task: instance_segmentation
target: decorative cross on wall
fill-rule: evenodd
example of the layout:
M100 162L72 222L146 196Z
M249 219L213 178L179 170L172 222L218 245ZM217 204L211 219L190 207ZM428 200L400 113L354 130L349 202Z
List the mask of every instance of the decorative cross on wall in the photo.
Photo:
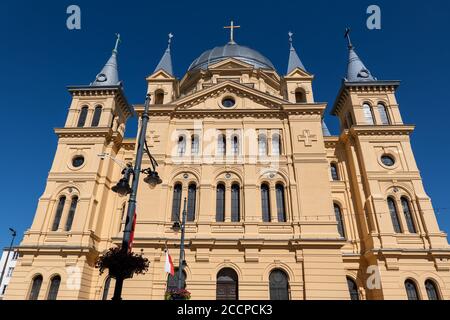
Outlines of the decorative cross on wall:
M318 142L317 135L311 135L311 134L310 130L304 130L303 133L303 135L299 135L298 137L298 141L300 142L304 142L306 148L307 147L311 147L313 142Z

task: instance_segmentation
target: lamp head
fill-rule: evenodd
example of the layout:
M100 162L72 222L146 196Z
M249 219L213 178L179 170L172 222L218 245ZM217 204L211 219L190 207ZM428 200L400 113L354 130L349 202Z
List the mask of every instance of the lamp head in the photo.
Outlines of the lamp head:
M181 228L181 226L179 222L177 221L176 220L173 224L172 229L175 231L179 231Z
M151 171L147 174L149 175L143 180L147 183L153 188L160 184L162 184L162 179L161 179L156 171Z
M123 196L122 197L132 193L132 190L129 184L129 183L128 179L124 178L122 178L113 188L112 186L112 191L119 194L119 196Z
M18 234L17 233L14 229L10 228L9 229L11 232L13 237L14 237Z

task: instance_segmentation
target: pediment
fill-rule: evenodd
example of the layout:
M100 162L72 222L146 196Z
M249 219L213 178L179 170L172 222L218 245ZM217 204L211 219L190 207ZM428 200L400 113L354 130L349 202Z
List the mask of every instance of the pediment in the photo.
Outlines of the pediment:
M234 58L230 58L223 60L209 66L208 69L211 71L217 70L221 70L240 69L238 70L245 69L254 69L253 65L244 62Z
M295 68L295 69L291 71L288 75L285 76L285 78L298 78L305 79L305 78L309 79L313 79L314 77L313 75L299 68Z
M268 95L245 85L231 81L227 81L203 90L191 95L180 99L174 102L177 110L215 110L219 111L234 110L242 110L281 109L281 105L287 102L279 98ZM228 109L221 106L222 99L228 96L235 98L236 102L236 106Z
M280 78L278 74L275 71L271 70L266 70L263 69L259 70L263 78L274 82L275 83L279 84L280 82Z
M147 80L174 80L175 78L164 70L165 69L160 69L148 77Z

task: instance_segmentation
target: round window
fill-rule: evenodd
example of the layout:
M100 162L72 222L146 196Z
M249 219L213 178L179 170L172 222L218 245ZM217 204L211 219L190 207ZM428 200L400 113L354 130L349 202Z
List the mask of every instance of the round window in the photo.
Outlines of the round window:
M395 165L395 160L392 156L388 155L383 155L381 158L382 163L386 166L389 167L391 167Z
M236 103L234 99L230 97L229 97L222 99L222 106L226 108L230 108L234 107Z
M81 167L84 163L85 160L83 156L75 156L72 161L72 163L73 167L77 168Z

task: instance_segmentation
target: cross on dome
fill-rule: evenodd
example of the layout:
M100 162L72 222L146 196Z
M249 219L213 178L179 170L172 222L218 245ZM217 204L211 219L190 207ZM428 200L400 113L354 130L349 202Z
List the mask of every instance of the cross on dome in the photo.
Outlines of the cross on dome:
M231 26L225 26L224 29L230 29L230 40L229 44L236 44L236 42L234 40L234 29L240 28L240 26L235 26L233 20L231 21Z

